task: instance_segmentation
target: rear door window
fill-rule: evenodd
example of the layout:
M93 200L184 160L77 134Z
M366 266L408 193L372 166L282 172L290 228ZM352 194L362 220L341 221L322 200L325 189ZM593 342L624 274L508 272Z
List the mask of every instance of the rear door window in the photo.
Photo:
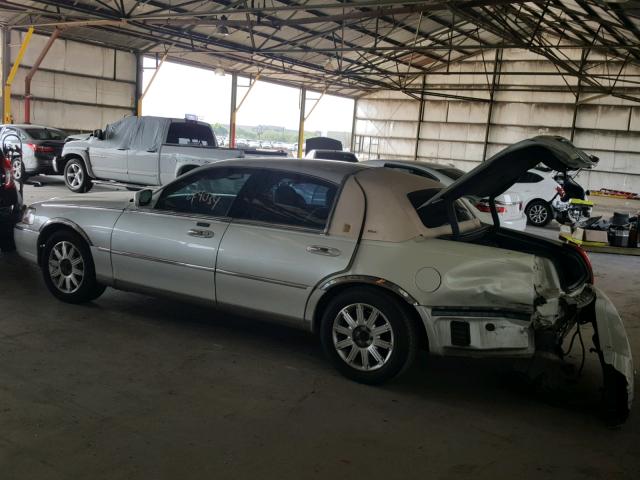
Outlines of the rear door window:
M325 229L339 186L330 182L310 176L289 172L264 170L253 186L245 190L234 206L230 216L235 218L276 225L288 226L320 230Z
M25 131L28 136L32 139L37 140L65 140L66 134L60 130L45 128L26 128Z

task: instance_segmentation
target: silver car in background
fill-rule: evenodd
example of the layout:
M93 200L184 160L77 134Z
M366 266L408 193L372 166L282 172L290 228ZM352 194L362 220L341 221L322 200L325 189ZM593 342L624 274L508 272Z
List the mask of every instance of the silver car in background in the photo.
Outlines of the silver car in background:
M22 148L22 157L17 157L12 160L12 172L15 180L19 181L27 176L42 174L55 174L53 165L56 158L60 156L67 134L60 130L43 126L27 124L0 125L0 144L4 147L10 145Z
M259 159L226 160L198 168L155 191L101 193L48 200L29 206L14 233L19 254L39 265L46 285L54 296L70 304L95 300L107 287L179 297L278 321L319 334L327 356L345 377L371 384L387 381L409 367L419 348L427 348L432 355L515 358L559 354L564 339L575 329L593 329L594 348L603 368L607 410L616 421L625 421L633 398L633 362L623 322L606 296L593 285L593 274L588 258L580 248L479 222L460 198L470 195L491 199L492 218L497 218L494 199L545 153L550 167L588 163L583 153L566 141L552 137L539 137L510 147L444 189L437 181L384 168L372 168L356 163L315 160Z
M389 168L432 179L438 181L446 186L451 184L467 173L450 165L427 162L395 160L369 160L361 163L372 166ZM501 226L521 231L525 230L527 222L523 207L523 202L517 192L510 190L496 197L497 211ZM476 216L484 223L492 223L489 203L487 199L471 197L467 198Z

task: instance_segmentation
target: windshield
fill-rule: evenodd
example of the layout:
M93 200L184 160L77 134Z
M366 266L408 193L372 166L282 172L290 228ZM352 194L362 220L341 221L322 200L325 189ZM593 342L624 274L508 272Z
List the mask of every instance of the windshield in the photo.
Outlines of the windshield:
M435 228L450 224L446 206L444 200L438 200L431 204L425 205L431 198L441 190L439 187L411 192L407 196L418 214L424 226L428 228ZM473 214L468 210L463 201L457 199L454 203L454 210L458 222L461 222L474 219Z
M23 130L31 139L38 140L65 140L66 134L58 129L41 128L27 128Z

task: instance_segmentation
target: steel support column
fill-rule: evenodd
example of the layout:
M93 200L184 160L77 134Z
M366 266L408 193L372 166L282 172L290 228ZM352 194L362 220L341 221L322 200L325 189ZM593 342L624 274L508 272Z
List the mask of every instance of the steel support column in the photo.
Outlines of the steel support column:
M491 126L492 115L494 103L495 90L498 85L502 60L502 48L496 49L494 64L492 83L490 91L490 96L488 113L487 118L485 135L483 148L482 161L485 161L487 153L488 143Z
M24 112L24 120L25 124L31 124L31 83L34 76L53 44L60 34L60 28L55 28L36 60L25 77Z
M34 31L34 27L30 27L26 33L14 63L5 81L3 96L4 96L4 124L13 123L13 119L11 113L11 86L30 41ZM10 57L10 48L5 54Z
M138 116L142 116L142 103L145 96L152 85L163 64L165 61L169 52L168 53L168 49L163 55L160 61L157 65L151 78L139 97L138 98L136 112Z
M350 143L350 151L355 153L355 144L356 130L357 112L358 98L354 98L354 102L352 120L351 136Z
M8 77L10 69L10 42L11 28L6 26L2 28L2 60L1 85L5 83ZM5 104L3 101L2 110L2 118L5 119Z
M306 101L306 87L302 87L300 90L300 112L298 132L298 142L297 157L302 158L304 138L305 119Z
M230 116L230 123L228 145L231 148L235 148L236 142L236 120L237 86L237 74L233 72L232 77L231 93Z
M414 161L417 161L418 157L420 137L421 133L421 128L424 114L425 102L425 95L424 95L426 83L426 75L423 75L422 80L422 89L420 97L420 105L419 109L418 122L416 132L416 137L414 155Z
M236 107L237 99L237 77L234 73L232 80L232 88L231 111L230 131L233 135L233 144L229 143L231 148L235 148L236 121L238 112L261 76L261 73L258 73L253 81L249 76L249 83L248 90L244 94Z
M140 98L142 96L143 86L143 79L144 55L140 52L136 52L136 73L135 84L134 107L134 111L138 114L142 109Z

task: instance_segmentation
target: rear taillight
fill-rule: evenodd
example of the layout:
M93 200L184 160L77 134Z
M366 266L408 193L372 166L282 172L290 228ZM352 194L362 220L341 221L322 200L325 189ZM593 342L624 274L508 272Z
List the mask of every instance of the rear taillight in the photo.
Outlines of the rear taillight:
M45 146L28 143L27 146L29 148L36 153L53 153L54 151L54 147L50 146Z
M574 248L579 253L583 260L587 268L588 274L588 278L587 282L594 285L594 276L592 264L585 250L579 246L571 243L567 244Z
M562 186L557 186L556 189L557 192L560 197L565 197L565 191Z
M3 173L2 178L2 186L6 188L15 188L15 184L14 181L10 161L6 158L2 158L2 169Z
M474 206L481 212L488 213L492 212L491 211L490 206L488 201L484 200L483 200L479 202ZM496 204L496 209L497 213L505 213L506 211L506 207L498 204Z

